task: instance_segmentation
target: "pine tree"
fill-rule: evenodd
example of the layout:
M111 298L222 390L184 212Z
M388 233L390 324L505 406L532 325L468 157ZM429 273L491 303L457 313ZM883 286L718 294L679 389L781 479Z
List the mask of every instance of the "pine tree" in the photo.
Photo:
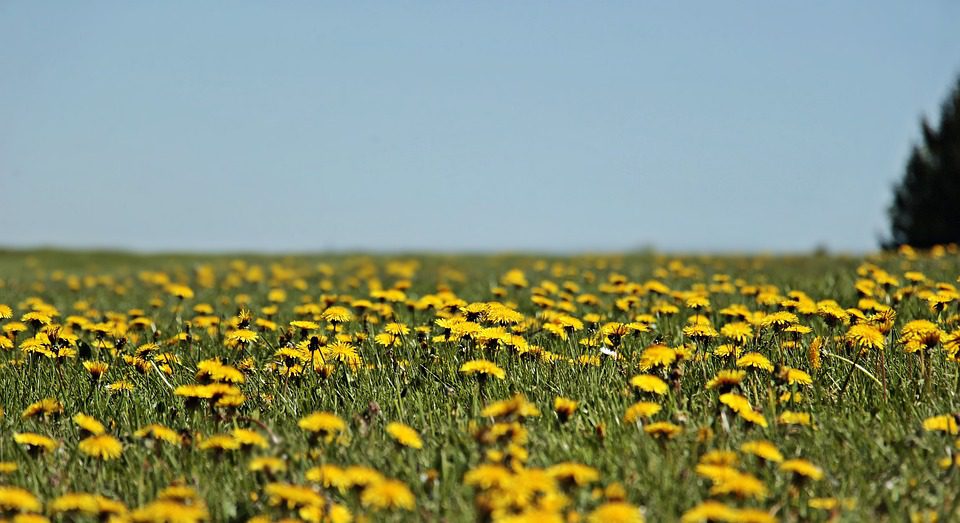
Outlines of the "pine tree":
M894 200L889 210L891 222L891 235L885 246L890 248L905 244L921 248L928 248L937 244L960 243L960 78L942 107L938 129L932 128L925 118L921 121L923 143L913 147L903 179L895 188Z

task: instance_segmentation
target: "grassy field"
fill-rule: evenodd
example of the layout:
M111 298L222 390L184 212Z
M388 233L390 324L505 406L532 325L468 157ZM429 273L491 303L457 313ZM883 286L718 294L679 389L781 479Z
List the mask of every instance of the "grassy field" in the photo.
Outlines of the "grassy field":
M960 355L960 296L956 291L960 261L955 248L864 257L550 256L138 256L112 253L0 252L0 517L18 521L276 521L290 517L310 521L960 521Z

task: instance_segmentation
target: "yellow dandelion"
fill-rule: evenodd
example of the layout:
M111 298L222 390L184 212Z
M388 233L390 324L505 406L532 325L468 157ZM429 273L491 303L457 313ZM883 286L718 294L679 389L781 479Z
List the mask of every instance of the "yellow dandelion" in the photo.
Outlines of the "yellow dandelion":
M728 407L733 411L738 413L746 411L753 411L752 407L747 398L741 395L731 392L729 393L721 394L719 397L720 402Z
M960 431L960 427L958 427L958 416L954 414L947 414L926 418L923 422L923 429L928 432L943 432L952 435L957 435Z
M772 442L764 440L755 440L742 443L740 448L742 452L754 455L761 458L766 461L781 463L784 459L782 454L776 446Z
M703 523L716 521L717 522L729 522L738 521L739 511L737 508L729 506L718 501L711 500L707 500L693 507L685 512L681 518L681 523Z
M384 476L376 470L370 467L358 465L353 465L343 469L343 480L345 488L363 488L385 480Z
M598 470L592 467L583 464L572 462L564 462L553 465L547 469L547 473L561 484L566 483L580 487L600 480L600 474Z
M777 422L782 425L794 425L809 426L811 423L811 416L809 413L795 412L787 410L782 412L777 418Z
M768 425L766 418L759 412L752 410L744 410L737 413L739 417L753 424L766 428Z
M416 430L402 423L396 422L392 422L387 425L386 430L389 435L399 444L403 446L415 449L422 449L423 443Z
M43 451L50 452L57 448L59 445L56 441L46 436L40 434L27 432L28 433L14 433L13 438L16 443L25 446L30 452L39 452Z
M89 437L81 440L77 447L79 451L91 457L104 460L110 460L118 458L121 454L123 449L121 442L113 436L104 434Z
M136 523L176 522L181 523L197 523L209 520L209 513L205 503L194 501L188 504L179 501L158 499L134 510L129 517Z
M481 464L468 471L464 477L463 481L465 485L477 487L483 489L502 488L506 486L512 478L512 474L508 468L498 464Z
M333 306L326 309L321 315L323 319L331 323L336 324L346 323L352 320L353 317L351 312L347 308L340 306Z
M771 362L762 354L755 352L749 352L744 354L739 358L737 360L736 365L741 368L748 368L764 370L768 372L773 372L774 368Z
M168 285L166 289L167 293L182 300L188 299L192 299L194 296L194 291L190 287L183 285L176 284Z
M625 423L634 423L640 420L649 418L661 411L662 407L658 404L653 402L645 402L641 401L630 406L626 411L623 418Z
M630 384L635 388L641 391L658 395L663 395L667 393L669 389L668 385L660 378L656 376L648 374L642 374L632 377L630 380Z
M316 437L324 438L328 443L332 440L334 436L346 430L346 423L338 415L328 412L315 412L303 418L298 422L298 426L303 430L310 433Z
M587 523L643 523L644 519L640 509L635 506L625 502L608 502L599 506L587 515Z
M487 360L481 360L473 360L466 362L459 367L459 372L466 375L477 375L483 377L492 376L498 379L505 379L505 371L494 363Z
M82 413L78 413L73 418L74 423L84 432L90 435L99 435L106 432L104 425L91 416Z
M50 504L50 511L54 513L75 513L90 516L102 516L105 520L111 516L124 516L127 512L127 508L122 502L105 497L97 494L79 493L68 493L55 498Z
M384 480L367 486L363 491L361 495L361 504L366 507L372 508L376 510L398 509L409 510L413 510L415 506L415 499L413 494L409 488L405 483L395 480Z
M109 364L101 361L84 361L83 366L94 381L100 380L106 373L109 368Z
M248 329L237 329L230 332L227 336L227 341L235 345L246 345L254 343L260 338L257 333Z
M243 448L249 448L256 447L265 449L269 446L265 437L258 432L250 429L237 428L232 431L231 435L239 444Z
M812 378L807 372L794 368L785 366L780 370L779 377L789 385L811 385L813 382Z
M260 456L250 460L247 467L250 472L265 472L271 474L278 474L287 471L287 464L283 459L270 456Z
M561 423L566 423L572 416L578 407L578 402L568 398L557 396L554 401L554 411L557 415Z
M521 419L540 416L541 412L533 403L529 402L525 396L520 393L508 399L494 402L486 406L481 412L481 416L490 417L501 419L515 417Z
M149 424L134 432L134 437L141 439L148 439L162 441L174 445L179 445L181 441L180 435L172 429L160 424Z
M14 486L0 485L0 513L11 512L18 512L23 513L38 512L42 510L42 505L37 497L28 490Z
M656 438L662 438L671 439L682 433L682 427L669 422L655 422L644 426L644 432Z
M790 472L798 476L811 479L815 481L819 480L824 476L822 469L821 469L812 463L804 459L792 459L784 461L780 465L780 469L786 472Z
M330 464L324 464L308 469L305 475L306 480L318 484L326 488L334 488L343 489L347 484L347 477L344 469L336 465Z
M859 323L850 327L844 336L844 338L851 347L863 350L883 350L885 346L885 337L879 330L872 326L864 323Z
M64 409L62 404L55 398L45 398L30 405L23 411L22 418L25 419L40 416L44 417L51 416L57 416L63 413Z
M673 349L665 345L657 344L648 347L643 351L640 358L639 367L641 371L647 371L652 368L661 367L670 367L677 359L677 352Z
M718 389L721 391L727 391L739 386L746 377L746 371L740 370L720 370L717 374L706 383L706 388L711 389Z

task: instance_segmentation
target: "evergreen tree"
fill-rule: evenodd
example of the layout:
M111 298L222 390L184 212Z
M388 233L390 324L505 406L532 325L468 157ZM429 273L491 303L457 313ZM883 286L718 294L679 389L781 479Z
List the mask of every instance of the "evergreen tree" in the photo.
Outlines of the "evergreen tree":
M960 243L960 78L957 84L948 98L942 105L939 126L935 129L931 127L925 117L922 122L922 143L913 147L903 179L895 188L894 200L889 210L891 222L891 234L885 245L890 248L905 244L921 248L928 248L937 244Z

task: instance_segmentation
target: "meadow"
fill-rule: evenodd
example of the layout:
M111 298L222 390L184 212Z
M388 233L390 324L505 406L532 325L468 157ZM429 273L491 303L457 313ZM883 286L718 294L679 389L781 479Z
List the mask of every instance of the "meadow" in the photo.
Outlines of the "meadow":
M960 295L957 291L960 257L955 246L861 256L476 255L199 256L35 251L0 251L0 521L356 521L641 522L959 521L960 512Z

